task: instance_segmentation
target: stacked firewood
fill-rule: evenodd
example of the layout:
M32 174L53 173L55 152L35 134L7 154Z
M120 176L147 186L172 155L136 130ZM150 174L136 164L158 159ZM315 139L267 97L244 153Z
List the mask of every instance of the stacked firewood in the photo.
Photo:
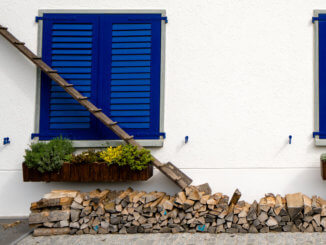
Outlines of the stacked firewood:
M168 195L163 192L149 192L135 191L130 188L124 191L96 190L86 193L82 193L74 191L53 191L38 202L31 204L30 224L35 226L34 235L75 234L98 234L116 233L125 234L129 233L188 232L200 232L219 233L223 232L234 233L263 233L272 231L297 232L320 232L326 228L326 201L316 196L310 198L300 193L289 194L284 197L279 195L267 194L259 202L255 201L251 204L239 200L241 194L237 189L229 202L229 196L218 193L212 194L207 185L197 186L190 186L173 196Z

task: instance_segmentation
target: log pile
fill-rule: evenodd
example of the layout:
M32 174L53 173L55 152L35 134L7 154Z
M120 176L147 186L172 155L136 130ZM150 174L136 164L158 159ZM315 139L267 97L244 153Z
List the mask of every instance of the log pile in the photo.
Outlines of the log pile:
M259 202L255 201L251 204L244 201L239 201L241 194L237 189L229 202L229 196L219 193L211 194L210 188L204 185L201 186L189 186L174 196L170 196L163 192L151 192L135 191L130 188L124 191L96 190L86 193L75 191L53 191L37 202L31 204L30 225L35 227L34 236L64 234L98 234L118 233L122 234L133 233L165 233L169 232L176 233L182 232L237 233L294 232L320 232L326 230L326 201L317 196L309 197L300 193L289 194L284 197L280 195L266 194Z

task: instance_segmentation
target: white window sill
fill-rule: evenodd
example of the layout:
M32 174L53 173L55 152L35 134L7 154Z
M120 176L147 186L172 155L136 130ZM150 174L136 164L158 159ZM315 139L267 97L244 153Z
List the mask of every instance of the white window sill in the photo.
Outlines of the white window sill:
M318 146L326 146L326 139L320 139L316 137L315 140L315 145Z
M125 141L121 140L96 140L92 141L88 140L73 140L73 146L76 148L103 148L109 145L110 146L116 146L120 145ZM154 140L136 140L141 146L146 147L163 147L164 143L164 140L162 139L158 139ZM48 141L43 141L46 142Z

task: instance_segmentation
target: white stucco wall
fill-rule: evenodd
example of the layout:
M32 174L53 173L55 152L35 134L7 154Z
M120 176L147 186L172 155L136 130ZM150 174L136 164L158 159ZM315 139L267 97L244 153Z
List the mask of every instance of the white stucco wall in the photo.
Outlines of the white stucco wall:
M314 9L326 9L326 2L322 0L270 0L266 1L254 0L241 1L237 0L202 1L190 0L117 1L107 0L91 1L87 0L28 1L0 0L0 24L5 26L31 49L36 52L37 42L37 26L34 19L40 9L166 9L169 20L167 27L166 64L165 130L167 137L163 148L153 150L154 154L164 162L171 161L184 170L194 180L194 184L209 183L214 191L232 195L233 190L238 187L242 191L244 200L252 201L269 192L282 193L301 191L309 195L316 194L326 198L326 183L320 179L319 157L326 149L322 147L315 147L312 136L313 128L313 27L311 20ZM166 191L172 194L179 189L158 171L149 182L133 184L82 184L22 183L21 163L34 126L36 68L10 45L6 40L0 38L0 204L0 216L13 216L28 215L29 203L38 199L51 189L68 188L88 190L98 187L120 189L130 185L137 189ZM2 146L2 138L9 136L12 144ZM288 137L293 134L292 144L288 145ZM189 143L184 145L184 138L189 135Z

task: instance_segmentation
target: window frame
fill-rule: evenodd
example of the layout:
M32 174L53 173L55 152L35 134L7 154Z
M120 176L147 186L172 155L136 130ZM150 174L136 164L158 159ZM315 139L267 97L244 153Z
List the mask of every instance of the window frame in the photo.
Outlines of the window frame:
M140 9L134 10L127 9L111 10L87 10L69 9L65 10L55 9L47 10L49 9L43 9L38 11L38 16L42 18L44 14L52 13L53 14L57 13L59 14L63 13L70 14L68 13L77 14L161 14L162 17L166 17L166 10L144 10ZM166 24L165 20L161 20L161 56L160 79L160 99L159 128L160 132L164 132L164 108L165 86L165 58L166 36ZM35 116L34 133L38 134L40 127L40 112L41 90L41 71L37 67L36 95L35 106ZM73 145L78 148L101 147L105 146L108 143L113 146L121 144L124 140L73 140ZM160 135L160 139L151 139L137 140L142 146L149 147L162 147L164 142L164 137ZM38 26L37 52L40 57L42 53L43 27L43 21L39 21Z
M314 48L314 59L313 57L314 66L313 70L314 70L314 120L314 132L319 132L320 128L319 119L320 121L319 114L319 62L319 21L315 19L314 26L313 42ZM314 137L315 145L318 146L326 146L326 139L321 139L320 140L319 135L313 135ZM319 17L319 14L326 14L326 10L314 10L313 13L313 17Z

